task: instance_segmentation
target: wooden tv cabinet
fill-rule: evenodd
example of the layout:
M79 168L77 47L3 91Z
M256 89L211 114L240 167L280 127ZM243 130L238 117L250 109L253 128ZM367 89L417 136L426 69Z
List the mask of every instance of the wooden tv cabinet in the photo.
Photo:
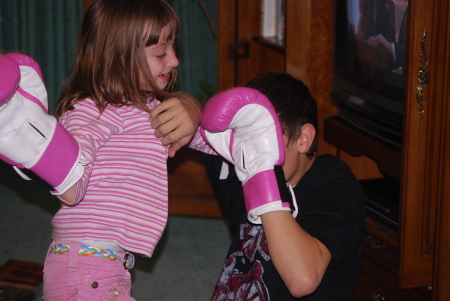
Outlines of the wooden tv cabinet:
M307 84L318 103L319 117L319 154L332 153L347 162L360 180L390 175L401 181L399 230L395 231L370 218L366 219L367 237L361 273L357 286L354 300L450 300L450 259L448 252L450 245L450 155L450 89L450 27L447 17L450 13L449 1L435 0L409 0L408 35L403 136L402 147L400 151L385 146L350 127L333 119L339 113L330 101L330 93L333 87L333 24L334 0L286 0L286 28L284 44L274 45L272 41L260 37L260 1L236 0L218 0L218 91L242 85L251 78L265 71L286 72L302 80Z

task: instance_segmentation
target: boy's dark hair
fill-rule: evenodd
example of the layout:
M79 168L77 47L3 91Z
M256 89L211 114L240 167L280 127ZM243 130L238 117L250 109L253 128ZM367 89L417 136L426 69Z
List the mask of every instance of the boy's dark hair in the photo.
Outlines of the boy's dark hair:
M266 96L272 103L279 117L283 133L287 135L289 144L294 141L299 137L301 126L307 123L314 125L316 133L312 144L306 155L313 158L317 148L318 132L318 127L317 106L316 101L311 95L307 86L300 80L294 78L288 74L284 73L267 72L260 75L248 81L246 87L252 88L257 90Z

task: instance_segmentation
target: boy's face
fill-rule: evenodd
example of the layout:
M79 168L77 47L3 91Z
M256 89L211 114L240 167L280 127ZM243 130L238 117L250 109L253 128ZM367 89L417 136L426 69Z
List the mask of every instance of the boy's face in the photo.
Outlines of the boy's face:
M302 175L300 172L300 154L297 145L297 141L295 140L288 144L288 137L283 134L283 137L285 149L285 162L283 166L283 170L285 175L286 180L291 186L295 186L298 182Z
M283 170L285 175L286 180L291 186L295 186L312 165L315 157L311 158L308 157L307 154L314 140L315 135L316 131L313 125L309 124L304 124L299 131L299 136L288 144L288 138L285 134L283 136L285 151L285 162L283 166Z

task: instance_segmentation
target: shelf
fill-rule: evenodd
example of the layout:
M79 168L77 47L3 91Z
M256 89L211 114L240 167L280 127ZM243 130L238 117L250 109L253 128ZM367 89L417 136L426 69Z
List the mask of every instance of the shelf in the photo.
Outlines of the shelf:
M398 278L394 275L388 272L382 264L378 260L374 260L368 257L364 257L362 261L361 268L363 272L359 274L358 284L354 292L353 301L368 300L397 300L420 301L428 301L432 299L432 291L426 288L422 288L401 290L398 289Z
M283 41L279 41L275 36L273 37L265 37L257 35L259 36L253 36L253 40L259 42L259 43L268 47L284 55L285 53L285 46Z
M381 241L390 247L396 250L398 249L398 232L395 231L386 226L379 222L369 217L366 217L366 231L370 234L376 237Z
M376 162L381 172L396 179L400 180L401 162L401 151L396 150L377 139L369 136L346 122L338 116L331 116L324 119L324 140L353 156L357 156L366 155Z

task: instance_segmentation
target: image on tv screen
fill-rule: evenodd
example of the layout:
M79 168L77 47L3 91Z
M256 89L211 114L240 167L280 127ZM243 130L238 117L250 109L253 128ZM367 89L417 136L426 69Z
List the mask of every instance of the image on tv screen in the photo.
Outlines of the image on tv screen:
M405 53L406 41L408 0L347 0L347 15L350 33L350 38L355 56L355 67L359 68L362 73L380 81L403 89L404 81L403 73L405 64Z

